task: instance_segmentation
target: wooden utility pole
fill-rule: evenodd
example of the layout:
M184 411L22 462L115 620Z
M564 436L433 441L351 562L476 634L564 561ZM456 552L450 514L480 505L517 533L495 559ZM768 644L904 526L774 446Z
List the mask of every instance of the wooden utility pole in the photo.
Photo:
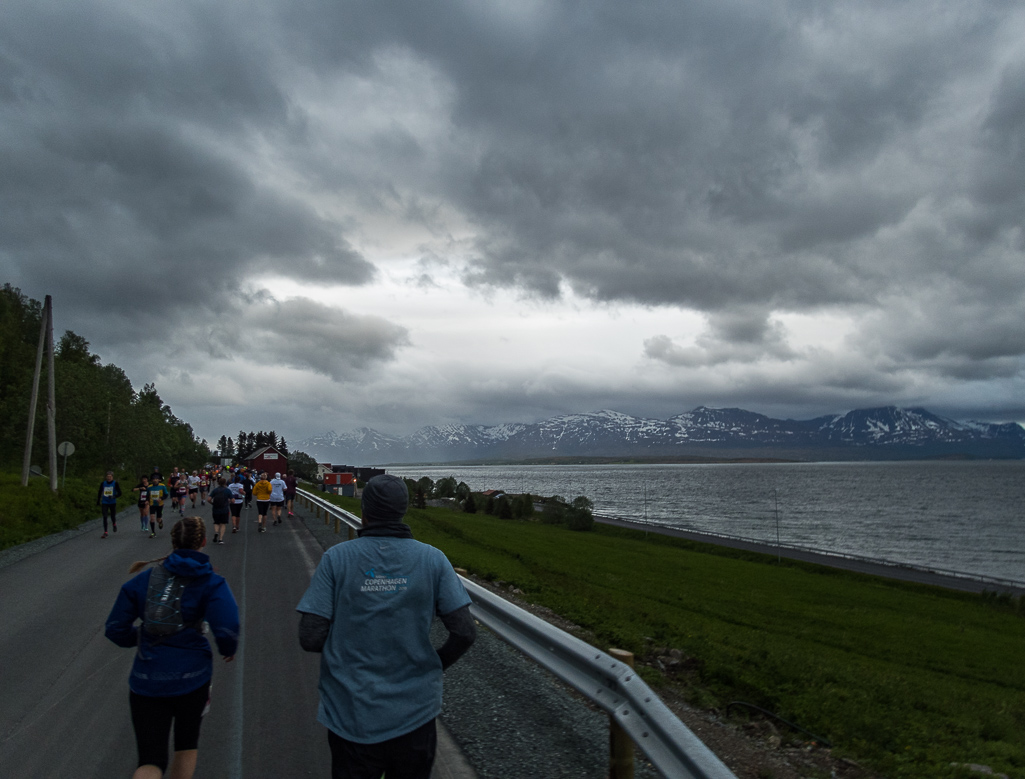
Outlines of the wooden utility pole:
M57 452L55 422L55 362L54 355L52 302L51 295L46 295L44 307L46 312L47 330L48 374L48 398L47 407L49 460L50 468L50 485L53 492L57 492Z
M22 486L27 486L30 472L33 441L34 427L42 363L46 340L47 322L47 308L43 307L35 368L29 406L28 421L22 471Z
M30 472L34 430L39 388L44 350L48 351L48 390L47 413L51 490L57 491L56 462L55 406L55 385L52 316L52 298L47 294L42 313L39 339L31 394L29 406L28 421L22 473L22 486L27 486Z

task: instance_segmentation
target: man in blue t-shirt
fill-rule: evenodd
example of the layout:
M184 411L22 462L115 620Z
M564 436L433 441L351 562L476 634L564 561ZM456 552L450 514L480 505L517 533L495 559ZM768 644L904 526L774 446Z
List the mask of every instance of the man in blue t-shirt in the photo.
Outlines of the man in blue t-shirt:
M378 779L382 775L429 779L436 748L435 719L442 709L442 671L456 661L474 642L477 632L469 610L470 599L446 557L438 549L414 540L410 528L402 522L408 505L408 491L402 479L384 474L368 481L362 496L362 527L358 539L334 546L325 553L297 609L302 614L299 631L301 645L306 651L322 652L318 721L327 727L332 757L332 776L353 779ZM450 634L444 645L436 651L428 635L436 613Z

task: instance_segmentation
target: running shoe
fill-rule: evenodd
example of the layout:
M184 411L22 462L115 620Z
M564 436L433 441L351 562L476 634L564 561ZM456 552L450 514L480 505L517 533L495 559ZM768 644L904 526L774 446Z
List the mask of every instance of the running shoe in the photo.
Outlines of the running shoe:
M232 533L238 533L238 529L237 527L232 529Z
M290 511L288 514L289 517L293 517L294 515L294 513Z
M148 537L153 538L157 537L155 532L151 532L150 536Z
M220 544L218 545L222 545L225 543L223 539L222 540L218 540L216 543Z
M117 531L117 527L116 523L113 523L113 532L116 533Z
M104 531L103 535L100 537L104 539L108 537L108 535L107 531Z
M158 519L158 527L159 529L163 529L163 524L162 519Z
M219 539L219 535L215 533L214 537L213 538L213 543L218 543Z

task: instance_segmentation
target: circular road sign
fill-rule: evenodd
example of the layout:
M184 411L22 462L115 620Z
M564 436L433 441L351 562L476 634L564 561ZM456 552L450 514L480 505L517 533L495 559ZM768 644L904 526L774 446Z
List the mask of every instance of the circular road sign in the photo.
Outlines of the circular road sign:
M69 456L73 454L75 450L75 446L70 442L66 441L59 444L57 448L58 454L65 457Z

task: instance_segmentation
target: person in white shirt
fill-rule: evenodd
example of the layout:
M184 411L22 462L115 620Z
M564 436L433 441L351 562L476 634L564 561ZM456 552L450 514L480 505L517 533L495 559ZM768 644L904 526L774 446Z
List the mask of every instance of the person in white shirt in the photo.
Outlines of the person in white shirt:
M198 471L194 470L188 478L188 493L191 503L192 508L196 508L196 503L200 482Z
M232 483L228 485L228 489L232 492L233 498L230 508L232 527L232 533L237 533L239 529L241 509L245 500L245 489L242 482L243 476L237 475Z
M269 481L272 489L270 499L270 509L273 520L272 524L280 524L282 521L281 517L285 499L286 482L282 480L280 473L275 473L275 478Z

